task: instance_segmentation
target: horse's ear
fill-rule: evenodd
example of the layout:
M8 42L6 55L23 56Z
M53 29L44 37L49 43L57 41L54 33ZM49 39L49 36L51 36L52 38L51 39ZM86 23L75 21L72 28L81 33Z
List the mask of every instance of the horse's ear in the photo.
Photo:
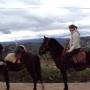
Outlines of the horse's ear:
M44 39L48 39L48 37L44 36Z

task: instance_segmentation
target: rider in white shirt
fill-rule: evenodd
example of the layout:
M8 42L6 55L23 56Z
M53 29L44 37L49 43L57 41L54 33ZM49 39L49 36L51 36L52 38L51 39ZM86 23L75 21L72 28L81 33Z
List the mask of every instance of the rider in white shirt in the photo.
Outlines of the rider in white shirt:
M64 61L68 61L66 60L68 59L74 55L75 54L79 52L80 50L80 34L77 29L77 26L76 26L72 24L72 25L69 26L69 30L71 33L71 37L69 43L69 48L64 56Z
M80 48L80 33L78 31L76 26L75 25L71 25L70 24L69 29L71 33L71 37L69 43L69 48L68 52L72 52L75 48L76 49Z

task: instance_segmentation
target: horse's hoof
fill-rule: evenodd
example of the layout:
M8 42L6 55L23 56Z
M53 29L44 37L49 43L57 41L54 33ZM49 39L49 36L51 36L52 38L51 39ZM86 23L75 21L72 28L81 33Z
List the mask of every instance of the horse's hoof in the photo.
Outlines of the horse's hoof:
M33 88L33 90L38 90L35 88Z
M42 90L46 89L45 88L43 84L42 89Z
M68 88L64 88L64 90L68 90Z
M6 90L10 90L8 87Z

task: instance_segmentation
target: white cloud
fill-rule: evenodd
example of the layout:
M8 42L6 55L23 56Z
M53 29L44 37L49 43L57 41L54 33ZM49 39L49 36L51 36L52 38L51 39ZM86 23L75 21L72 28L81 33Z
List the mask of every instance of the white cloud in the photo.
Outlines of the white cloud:
M0 42L9 41L15 41L25 39L32 39L39 38L43 38L43 36L54 37L59 37L60 38L65 37L63 38L68 37L69 38L70 37L70 33L69 30L49 30L47 31L48 30L44 31L37 32L31 31L21 31L13 32L9 34L4 34L0 33ZM87 31L83 29L78 31L82 32L81 33L81 36L89 36L90 35L90 31L88 29Z
M40 38L44 36L44 35L47 36L55 36L53 35L60 36L61 35L62 37L62 34L66 34L66 36L69 32L67 30L63 31L65 30L52 30L54 31L49 30L47 31L34 32L32 31L23 31L13 32L9 34L0 34L0 42L7 41L12 41L24 39L28 39L29 37L29 39Z
M43 36L45 35L50 36L55 36L53 35L59 36L63 34L68 34L69 33L68 30L47 30L46 31L42 31L38 32Z
M90 4L89 6L90 0L0 0L0 36L0 41L6 41L20 39L34 38L38 38L44 35L58 37L56 36L63 37L66 35L66 36L69 34L68 29L68 25L73 23L80 27L80 30L79 30L82 36L84 35L86 36L90 35L90 31L88 31L90 27ZM83 33L82 30L82 29L84 29ZM85 35L84 33L85 31Z
M86 25L90 25L90 16L86 16L88 17L84 17L82 20L75 22L79 25L83 25L81 26Z
M49 7L77 7L86 8L90 8L90 3L89 5L90 1L90 0L42 0L44 6Z
M56 17L68 14L69 12L67 9L63 8L51 7L53 8L47 7L42 7L42 6L38 8L28 8L25 10L29 12L27 13L33 14L37 16L44 17L48 17L48 16L52 17Z
M19 31L17 32L13 32L9 34L0 34L0 42L7 41L13 41L17 40L26 39L31 38L29 39L36 38L37 34L37 33L30 31Z
M47 7L77 7L86 8L90 8L90 3L89 5L90 1L90 0L67 0L69 1L65 0L1 0L0 3L0 7L3 8L22 8L35 7L42 7L40 6Z
M2 3L0 3L0 8L23 8L24 6L24 4L20 2L19 2L16 0L4 0L4 2Z

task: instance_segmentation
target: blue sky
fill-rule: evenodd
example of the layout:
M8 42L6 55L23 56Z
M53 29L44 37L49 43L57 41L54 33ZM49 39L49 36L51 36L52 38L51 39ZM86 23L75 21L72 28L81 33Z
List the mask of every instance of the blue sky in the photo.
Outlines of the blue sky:
M70 35L70 33L68 29L68 25L73 24L77 25L80 32L81 36L90 36L90 0L0 0L0 42L5 41L17 40L24 39L42 38L45 35L51 37L69 37Z

